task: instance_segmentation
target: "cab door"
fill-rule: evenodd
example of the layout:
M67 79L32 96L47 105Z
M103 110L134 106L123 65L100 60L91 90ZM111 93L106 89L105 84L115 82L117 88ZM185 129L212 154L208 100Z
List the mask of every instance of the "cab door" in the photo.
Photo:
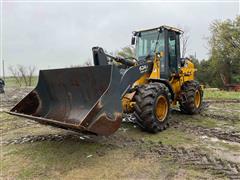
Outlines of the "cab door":
M171 74L176 73L174 74L178 73L179 68L180 56L179 38L179 33L178 33L174 31L168 31L168 36L167 40L168 46L168 57L169 63L168 61L169 67L169 73L171 77Z

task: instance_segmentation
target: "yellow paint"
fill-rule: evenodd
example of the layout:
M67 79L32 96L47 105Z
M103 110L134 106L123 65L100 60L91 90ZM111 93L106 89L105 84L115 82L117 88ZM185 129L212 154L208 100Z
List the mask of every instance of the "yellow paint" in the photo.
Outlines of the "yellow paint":
M167 100L165 96L159 96L157 99L156 108L155 113L158 120L158 121L162 121L160 122L164 121L167 115L168 111L168 104Z
M194 101L195 107L198 108L199 107L201 102L201 97L200 92L201 91L197 90L196 90L195 95L194 99L195 97Z
M172 75L169 81L172 86L174 92L176 96L174 97L176 97L172 103L173 105L177 105L176 104L179 99L179 96L181 92L181 87L183 83L187 81L194 80L194 75L196 70L193 63L189 60L187 60L184 67L181 67L178 74L172 74ZM154 58L153 65L153 69L151 73L149 74L145 74L134 83L132 87L143 85L149 83L149 79L160 79L160 59L165 55L162 53L158 53ZM122 105L124 113L125 112L133 112L134 110L134 105L135 103L133 99L135 92L131 93L129 93L124 96L122 100ZM161 109L163 108L156 108L159 109L159 112L155 112L159 114L159 117L162 117L161 114L164 114L164 110Z
M134 96L136 92L131 92L133 93L128 93L124 96L122 100L122 104L123 112L127 112L128 113L133 112L134 108L133 110L135 104L136 103L132 101Z
M171 78L170 83L172 86L173 90L176 95L176 98L173 104L177 104L176 103L179 97L179 95L181 91L181 87L183 83L187 81L194 80L194 75L196 70L193 63L191 61L187 60L184 67L181 67L179 71L179 74L173 74Z
M136 85L140 86L139 85L147 84L149 76L149 74L145 74L139 78L133 85L133 87L138 86Z
M163 52L160 52L160 54L156 53L155 57L154 58L153 65L153 69L149 78L152 79L160 79L160 58L164 56Z

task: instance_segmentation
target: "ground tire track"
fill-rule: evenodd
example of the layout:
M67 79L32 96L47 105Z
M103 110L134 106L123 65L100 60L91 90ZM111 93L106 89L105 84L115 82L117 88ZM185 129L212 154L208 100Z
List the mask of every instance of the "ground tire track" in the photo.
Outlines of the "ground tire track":
M128 138L116 136L112 136L108 138L102 138L101 143L113 148L123 148L131 146L138 146L137 151L134 155L135 157L144 158L143 154L148 154L153 155L155 159L156 157L161 158L166 155L171 157L171 161L177 162L181 165L190 166L197 169L208 170L213 174L220 177L225 176L231 179L240 179L240 164L220 159L202 152L198 149L187 149L183 147L174 147L170 145L164 145L159 142L145 141L142 139L138 139ZM16 144L31 143L43 141L62 141L68 139L78 141L85 141L90 143L94 143L99 142L97 138L95 139L91 137L79 134L69 133L71 134L57 134L35 135L29 135L21 137L17 139L12 139L1 143L8 145ZM150 146L143 150L141 147L142 144L146 144Z
M192 165L197 168L206 170L210 170L214 175L222 175L227 177L230 179L239 179L240 177L240 164L231 162L229 161L224 161L221 159L210 156L208 154L199 152L199 150L190 149L186 149L182 147L180 148L176 148L172 146L160 145L156 145L150 148L150 153L157 153L160 157L168 155L172 157L174 162L175 161L176 161L182 165Z
M225 131L219 128L207 128L200 126L196 126L181 122L173 122L172 127L180 130L186 132L197 135L198 136L202 136L215 137L219 139L228 141L240 143L240 131Z

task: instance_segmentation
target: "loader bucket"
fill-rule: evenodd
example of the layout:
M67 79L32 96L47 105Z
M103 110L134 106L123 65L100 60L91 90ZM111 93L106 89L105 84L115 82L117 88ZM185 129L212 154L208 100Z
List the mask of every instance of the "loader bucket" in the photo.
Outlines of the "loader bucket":
M50 70L41 70L39 74L39 80L35 89L31 92L14 107L10 110L10 114L19 116L34 120L41 123L85 133L91 133L101 135L109 135L115 132L120 127L121 121L121 111L122 113L120 97L120 80L121 76L117 67L109 65L103 66L95 66L75 68L70 68Z

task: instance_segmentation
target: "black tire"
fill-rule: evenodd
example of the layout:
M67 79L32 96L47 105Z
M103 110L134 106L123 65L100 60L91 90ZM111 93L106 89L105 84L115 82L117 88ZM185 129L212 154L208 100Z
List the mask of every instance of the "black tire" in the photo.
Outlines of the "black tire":
M169 114L170 104L169 100L170 98L170 94L168 88L163 84L154 82L154 83L147 84L140 87L136 90L136 93L134 97L136 102L135 107L135 114L136 112L138 122L143 129L149 132L154 133L164 130L169 126ZM156 112L156 107L159 97L165 97L164 100L166 97L167 110L164 116L164 120L160 121L158 119L155 112Z
M190 114L190 115L199 113L201 109L202 103L203 93L202 89L200 85L197 81L187 81L182 85L181 90L180 101L179 99L180 108L181 112L185 114ZM196 91L199 91L200 95L200 103L197 107L196 103L195 105Z

